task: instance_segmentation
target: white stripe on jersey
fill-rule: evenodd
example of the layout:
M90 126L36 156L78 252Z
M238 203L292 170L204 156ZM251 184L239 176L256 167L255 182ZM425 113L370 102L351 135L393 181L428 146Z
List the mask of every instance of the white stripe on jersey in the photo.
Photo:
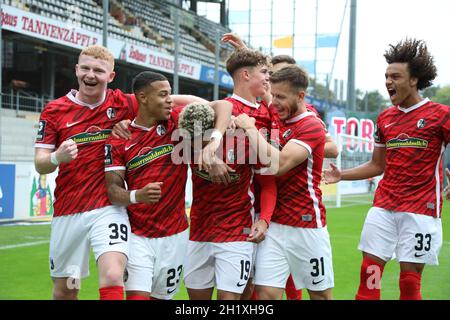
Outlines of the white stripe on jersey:
M436 217L439 218L440 218L439 211L440 213L440 198L441 194L440 179L440 163L446 147L445 146L443 141L441 148L441 152L436 164L435 170L436 188Z
M40 148L51 149L55 149L55 145L47 144L36 143L35 146L35 148Z
M114 171L125 171L126 169L126 167L124 166L115 166L113 167L109 167L105 168L105 172Z
M310 195L310 196L313 201L313 205L316 217L317 228L322 228L321 215L319 206L319 202L316 196L313 184L313 177L312 173L313 163L313 155L309 154L308 158L307 171L307 178L308 188Z
M252 224L256 222L255 219L255 213L254 206L255 198L254 193L253 193L251 188L253 184L254 172L257 170L253 169L252 168L252 173L250 179L250 181L248 189L248 194L250 198L251 204L252 204L250 213L252 218Z

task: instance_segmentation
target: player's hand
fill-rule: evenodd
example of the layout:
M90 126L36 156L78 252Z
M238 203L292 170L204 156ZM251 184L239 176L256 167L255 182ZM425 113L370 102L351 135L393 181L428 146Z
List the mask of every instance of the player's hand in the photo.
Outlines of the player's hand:
M450 200L450 170L448 169L446 169L447 183L448 183L446 187L445 187L443 191L444 192L444 196L449 202Z
M227 129L231 131L229 132L232 133L234 132L236 128L235 119L236 117L232 115L230 119L230 121L228 125Z
M237 35L233 33L227 33L223 35L221 41L227 43L231 44L235 49L246 48L248 48L247 47L240 37Z
M199 162L198 160L199 169L204 171L209 172L212 166L216 165L217 161L216 160L216 152L220 146L221 144L221 140L216 139L212 139L202 150L199 156Z
M64 141L58 148L55 153L57 159L59 163L68 163L77 158L78 154L78 149L76 143L71 139L67 139L69 140Z
M208 171L208 173L213 183L228 185L232 182L229 173L234 173L235 171L220 159L216 158L216 163L212 165Z
M261 219L254 223L251 228L251 231L248 238L246 240L250 242L259 243L265 239L266 231L267 233L268 226L266 221L262 219Z
M128 129L129 125L131 124L131 120L122 120L113 127L112 132L112 136L115 138L120 138L128 140L131 138L131 133Z
M334 163L330 163L330 165L329 169L324 169L322 172L322 181L326 184L332 184L336 183L340 181L342 177L341 178L341 173L340 171Z
M162 182L156 182L154 183L148 183L144 188L137 190L136 195L136 200L140 203L153 204L159 202L159 201L161 197L161 188Z
M250 117L246 114L241 114L237 117L236 117L234 121L237 127L241 128L245 130L256 129L255 122L256 122L255 118L251 117Z

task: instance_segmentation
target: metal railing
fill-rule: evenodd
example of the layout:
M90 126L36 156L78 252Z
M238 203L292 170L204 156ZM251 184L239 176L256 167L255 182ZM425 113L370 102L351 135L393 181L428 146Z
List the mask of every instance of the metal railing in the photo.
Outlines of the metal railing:
M16 110L17 115L21 111L28 111L40 113L48 102L52 100L49 96L45 95L39 96L38 94L21 90L12 90L8 93L2 93L2 103L1 108L7 109L11 109Z

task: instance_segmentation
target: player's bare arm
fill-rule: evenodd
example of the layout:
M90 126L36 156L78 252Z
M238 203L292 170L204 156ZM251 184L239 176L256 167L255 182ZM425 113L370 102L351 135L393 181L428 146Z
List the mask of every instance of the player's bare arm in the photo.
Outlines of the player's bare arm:
M132 203L143 203L150 204L157 203L161 197L161 188L162 182L148 183L143 189L134 190L134 198L133 200L132 194L133 190L129 190L125 189L125 185L124 181L125 171L120 171L107 171L105 175L107 191L109 200L115 205L126 206Z
M55 171L57 167L60 163L68 163L77 158L78 154L77 144L72 140L70 139L65 141L60 145L56 151L50 149L42 148L35 148L35 163L36 171L41 174L45 174L50 173Z
M199 168L205 170L209 173L210 177L214 183L222 183L226 184L231 183L231 179L229 176L229 172L235 172L231 168L222 161L219 160L216 155L216 151L220 146L222 137L226 130L230 122L232 111L232 105L229 101L219 100L209 103L215 113L215 124L214 129L218 134L212 136L210 142L203 148L199 162Z
M227 43L231 44L235 49L240 49L240 48L244 49L248 48L247 47L240 37L237 35L233 33L227 33L223 35L221 41Z
M237 126L245 130L249 139L250 144L254 150L257 150L259 158L265 163L269 164L271 172L277 176L283 175L293 168L300 164L308 158L309 152L306 148L293 142L288 142L284 148L280 151L278 150L268 143L255 127L255 120L244 114L240 114L235 121Z
M340 154L339 153L337 146L334 142L331 136L326 136L326 139L324 149L324 157L327 158L338 158L336 157Z
M323 170L322 175L323 181L327 184L331 184L336 183L342 180L364 180L373 177L381 175L384 171L385 167L385 155L386 151L384 147L375 147L371 160L355 168L348 169L340 171L333 163L330 163L330 168Z

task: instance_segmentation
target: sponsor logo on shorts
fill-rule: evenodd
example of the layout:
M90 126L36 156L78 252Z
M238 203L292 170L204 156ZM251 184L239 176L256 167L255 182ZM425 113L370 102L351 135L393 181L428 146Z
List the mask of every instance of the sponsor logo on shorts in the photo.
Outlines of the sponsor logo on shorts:
M167 289L167 294L171 294L177 289L175 288L171 289Z
M246 285L245 281L244 283L238 282L237 285L237 287L241 287Z
M424 253L424 254L415 253L414 257L415 256L417 258L421 257L427 254Z
M312 283L313 285L317 285L324 281L326 279L321 279L323 280L317 281L313 280Z
M110 240L109 245L114 245L122 243L121 241L115 242L111 241Z
M55 268L54 261L51 257L50 262L50 266L51 270L54 270Z

